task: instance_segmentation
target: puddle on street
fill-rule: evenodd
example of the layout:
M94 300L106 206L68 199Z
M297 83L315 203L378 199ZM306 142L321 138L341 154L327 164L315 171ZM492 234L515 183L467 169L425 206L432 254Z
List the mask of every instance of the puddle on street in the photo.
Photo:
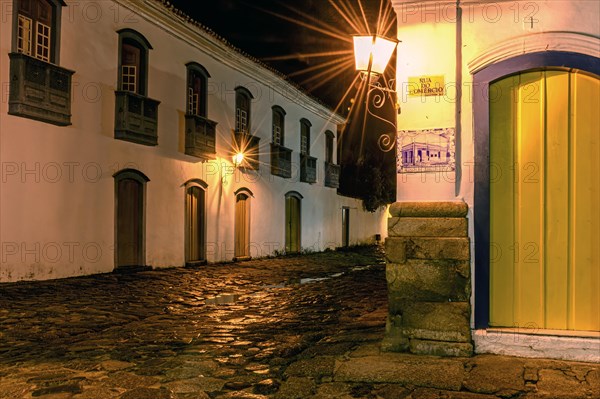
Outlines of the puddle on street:
M285 282L277 284L263 285L260 289L267 290L289 287L295 285L301 285L324 281L344 276L347 272L339 272L323 277L295 278L289 279ZM233 304L239 301L242 295L240 294L222 294L214 297L205 299L205 305L220 305ZM356 266L350 269L350 272L367 270L373 267L375 265L364 265L362 266ZM261 292L253 292L255 293L246 294L246 296L251 297L261 296Z
M307 284L324 281L343 276L348 272L339 272L323 277L296 278L287 279L287 281L282 283L276 284L264 285L260 287L263 289L267 289L267 290L286 287L301 284L299 285ZM361 266L356 266L351 268L349 272L361 271L370 269L376 265L363 265Z

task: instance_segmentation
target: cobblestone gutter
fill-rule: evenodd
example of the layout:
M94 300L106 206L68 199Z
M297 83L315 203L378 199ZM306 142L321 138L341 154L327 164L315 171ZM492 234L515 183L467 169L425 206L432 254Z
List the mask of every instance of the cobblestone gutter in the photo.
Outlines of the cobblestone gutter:
M389 310L382 350L446 356L472 356L473 348L470 326L470 296L471 292L470 269L470 256L467 218L467 205L463 202L397 202L390 207L391 217L388 223L388 237L386 241L386 273L389 301Z

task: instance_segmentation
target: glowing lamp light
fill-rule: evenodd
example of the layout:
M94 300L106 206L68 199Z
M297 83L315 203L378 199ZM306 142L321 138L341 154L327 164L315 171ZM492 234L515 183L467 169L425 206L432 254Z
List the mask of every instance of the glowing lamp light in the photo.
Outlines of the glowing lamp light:
M370 72L374 74L381 75L384 71L398 43L398 42L374 35L362 35L353 37L354 43L354 50L356 70L366 73Z
M239 152L232 156L234 166L237 168L238 167L241 165L244 159L244 154L240 152Z

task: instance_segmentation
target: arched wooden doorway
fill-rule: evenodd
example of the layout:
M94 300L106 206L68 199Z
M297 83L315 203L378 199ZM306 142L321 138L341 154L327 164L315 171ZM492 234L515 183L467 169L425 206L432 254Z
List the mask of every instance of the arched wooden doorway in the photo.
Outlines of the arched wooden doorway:
M285 249L286 253L298 253L301 249L301 201L303 197L298 192L288 192L285 197Z
M146 184L149 180L144 174L136 170L130 169L126 169L118 172L113 176L115 180L115 217L116 221L115 236L115 263L117 268L124 268L145 266L145 190Z
M238 189L235 194L235 215L234 238L234 260L245 260L250 259L250 202L252 194L248 189Z
M546 52L522 55L493 65L475 74L475 104L475 212L475 320L476 328L499 327L541 330L565 330L600 331L600 262L599 249L600 213L597 205L600 198L598 129L599 124L600 70L597 58L573 53Z
M206 192L207 184L199 180L193 180L186 183L185 206L186 211L185 214L185 259L186 265L192 266L206 261Z

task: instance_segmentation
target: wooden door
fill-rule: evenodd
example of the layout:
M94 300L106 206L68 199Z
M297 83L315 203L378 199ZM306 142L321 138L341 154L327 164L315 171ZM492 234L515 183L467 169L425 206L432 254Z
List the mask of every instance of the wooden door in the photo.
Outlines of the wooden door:
M286 237L286 253L296 253L300 251L301 247L301 232L300 228L301 224L301 210L300 208L301 204L300 199L295 196L288 196L286 199L286 215L285 219Z
M249 251L249 197L245 194L238 194L236 197L235 216L234 249L234 254L236 258L246 258L250 256Z
M347 247L349 246L350 238L349 239L350 233L350 209L348 208L342 208L342 246Z
M600 81L598 77L578 72L559 70L547 70L523 73L500 80L490 85L490 325L523 328L600 331L600 169L599 165Z
M133 179L125 178L118 181L117 186L117 229L116 233L117 237L116 241L117 245L117 267L138 266L143 266L143 203L143 183Z
M186 262L198 262L205 260L205 191L201 188L197 186L191 186L186 191Z

